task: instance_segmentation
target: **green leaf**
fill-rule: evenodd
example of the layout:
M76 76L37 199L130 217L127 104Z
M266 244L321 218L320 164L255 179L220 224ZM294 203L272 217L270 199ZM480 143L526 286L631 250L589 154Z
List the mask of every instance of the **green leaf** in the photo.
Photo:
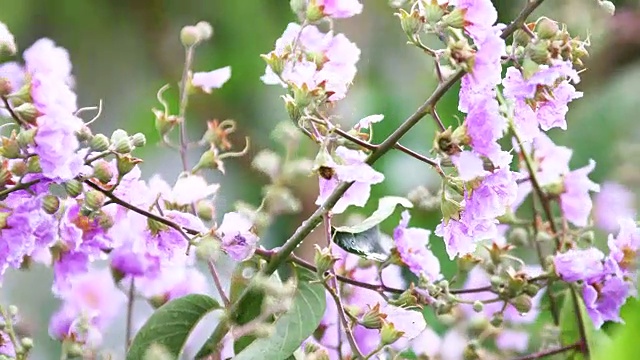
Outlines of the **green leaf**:
M367 259L383 262L387 259L390 254L394 243L387 237L383 237L379 230L378 226L376 226L360 233L342 232L333 230L332 236L335 243L347 252L360 256Z
M231 276L230 292L229 297L231 303L235 303L243 292L249 285L254 275L260 270L257 259L251 259L238 264L234 270ZM251 289L249 294L240 302L236 317L231 320L234 324L243 325L253 320L261 313L265 295L263 291L259 289ZM215 334L211 334L197 354L197 358L203 358L211 354L218 344L216 344ZM235 340L234 345L234 352L239 353L256 339L256 336L248 335ZM270 278L274 281L282 283L276 271Z
M407 199L403 197L390 196L380 198L377 210L366 219L357 225L351 226L345 226L335 227L335 230L339 232L354 233L360 233L373 228L392 215L397 205L401 205L406 208L412 208L413 204Z
M296 267L297 285L297 290L290 309L278 318L274 324L275 329L271 336L264 338L258 338L237 355L233 360L244 360L263 359L284 360L289 358L300 347L301 343L315 331L323 316L326 306L324 289L323 285L317 282L314 274L308 270Z
M637 350L638 335L640 332L640 301L632 297L627 300L621 311L621 316L624 320L625 324L618 328L614 333L610 342L597 349L592 349L592 360L637 360Z
M178 359L187 340L191 332L200 320L210 312L221 308L220 304L214 299L206 295L198 294L191 294L171 301L157 309L140 330L135 337L127 354L126 360L136 360L143 359L147 350L154 344L162 346L173 359Z
M578 320L578 316L582 317L585 330L586 342L591 353L601 347L606 345L610 340L608 336L602 331L598 331L594 326L587 312L582 298L578 296L577 290L570 290L565 293L562 309L560 315L561 343L564 346L573 344L581 340L580 330ZM572 360L585 360L586 358L580 351L574 351L568 353L567 359ZM578 309L575 308L574 301L578 304Z

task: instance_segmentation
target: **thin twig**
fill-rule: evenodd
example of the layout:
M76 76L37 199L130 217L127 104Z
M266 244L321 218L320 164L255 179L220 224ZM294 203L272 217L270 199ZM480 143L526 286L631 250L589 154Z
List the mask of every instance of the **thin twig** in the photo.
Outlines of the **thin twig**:
M8 100L5 96L1 96L2 100L5 106L5 107L10 114L13 119L21 126L25 128L29 127L28 126L15 112L12 107Z
M534 360L558 354L569 351L573 349L577 349L582 346L581 341L573 344L553 349L546 350L531 354L519 357L512 359L513 360Z
M210 272L214 281L214 283L219 294L226 308L230 307L230 302L229 298L225 294L223 286L222 286L218 272L212 259L209 259L207 262Z
M340 298L338 294L329 285L325 283L325 287L334 301L336 305L339 317L344 328L347 340L352 350L352 355L354 359L363 358L363 355L357 344L349 323L346 317L346 313L344 307Z
M37 179L27 182L23 183L19 183L12 187L4 190L0 191L0 198L2 198L11 193L16 191L29 189L29 187L36 184L40 182L41 181Z
M186 132L186 112L188 101L188 88L189 76L194 54L194 46L185 46L185 63L180 84L180 101L178 118L180 119L179 133L180 139L180 154L183 167L183 171L187 172L187 155L188 143L189 143Z
M435 107L431 109L431 115L436 122L440 131L444 132L446 129L446 128L443 123L436 110Z
M133 320L133 310L135 299L135 284L134 277L131 277L131 281L127 296L128 296L127 310L126 315L126 319L125 342L125 353L127 353L130 345L132 332Z

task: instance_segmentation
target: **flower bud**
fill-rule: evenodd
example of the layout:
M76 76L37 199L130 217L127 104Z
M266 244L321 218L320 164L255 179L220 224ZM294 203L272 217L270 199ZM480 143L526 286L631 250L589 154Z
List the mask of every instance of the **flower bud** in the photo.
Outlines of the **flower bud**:
M180 36L180 40L184 47L191 47L197 44L201 41L201 33L199 29L195 26L186 26L181 29Z
M100 161L93 166L93 177L97 178L101 183L105 184L109 183L112 179L114 174L111 168L108 163L104 161Z
M33 104L29 103L24 103L14 108L13 107L13 111L23 120L31 124L34 124L39 114L38 110L37 110Z
M294 100L291 96L287 94L280 97L284 100L285 110L286 110L289 117L293 122L296 126L298 126L298 122L302 116L302 112L301 110L296 104Z
M424 7L424 17L427 23L434 24L441 20L444 15L444 11L442 7L432 2L430 3L426 3Z
M13 163L11 167L11 171L15 176L20 177L24 176L28 171L27 166L24 161L17 161Z
M170 116L163 112L157 109L151 109L155 116L155 127L161 137L165 135L172 130L174 126L178 123L178 119L174 116Z
M252 162L252 166L256 169L262 172L267 175L273 180L277 177L280 171L281 161L281 157L273 151L265 149L259 152L254 158Z
M447 196L443 194L441 204L441 210L443 217L444 224L447 225L450 219L459 220L461 211L462 211L462 207L460 203L454 200Z
M560 29L556 21L554 21L546 17L541 17L537 22L535 27L535 31L536 31L539 38L546 39L550 39L555 37L559 33Z
M490 322L492 326L493 326L497 328L501 326L504 320L504 317L502 313L500 312L494 314Z
M116 129L112 134L110 139L112 143L116 143L118 141L122 139L128 139L129 137L128 133L125 131L121 129Z
M395 14L400 20L401 26L404 32L411 38L417 33L421 30L423 24L423 20L419 13L417 9L413 10L410 14L403 9L399 9L399 12Z
M97 216L99 226L103 229L106 230L110 229L115 223L115 221L112 216L108 214L101 210Z
M579 239L588 243L589 244L593 244L595 238L595 234L594 231L590 230L589 231L585 231L585 232L581 234Z
M380 312L380 304L376 302L376 305L365 312L359 321L359 324L368 329L381 329L385 322L387 315Z
M66 191L69 196L74 198L82 194L83 190L83 185L80 181L73 179L64 183L64 187Z
M599 1L599 3L600 7L606 11L609 15L613 16L615 13L616 8L615 7L614 3L610 1Z
M18 144L21 148L25 148L30 145L33 145L36 132L37 128L33 128L29 129L22 129L18 134L16 139L18 143Z
M541 289L537 285L529 283L529 284L526 285L524 289L525 294L526 294L532 297L536 295L539 291Z
M387 302L392 305L405 308L412 307L419 307L420 305L413 286L412 287L403 292L397 299L391 299Z
M0 147L0 155L8 159L14 159L19 158L21 154L20 147L14 135L10 138L2 137L2 147Z
M466 10L459 8L455 8L452 12L444 16L442 20L445 25L455 28L460 29L464 27L465 23L464 14Z
M133 149L131 142L129 138L121 138L119 139L113 143L115 152L119 153L120 154L129 154Z
M380 340L383 345L388 345L392 344L401 338L404 332L395 329L395 326L391 323L386 322L383 325L380 332Z
M323 18L325 15L323 11L325 5L319 6L316 1L312 1L307 4L307 7L305 12L305 16L306 20L310 23L313 23Z
M168 226L162 223L150 218L147 218L147 223L148 227L152 234L157 234L168 229Z
M60 201L57 196L51 195L45 195L42 201L42 207L45 212L52 215L56 213L58 210L60 205Z
M12 177L12 175L9 169L8 169L4 166L0 166L0 187L3 187L7 185L11 179Z
M553 238L550 234L544 231L541 231L537 233L535 240L536 242L543 243L550 242Z
M0 22L0 55L5 54L12 56L17 52L17 46L13 35L8 28L4 23Z
M551 55L548 49L549 47L549 42L546 40L541 40L530 44L527 48L527 53L530 59L536 63L541 65L548 64L551 58Z
M7 79L3 77L0 77L0 96L6 97L6 96L10 95L13 90L11 84L11 82Z
M110 143L108 138L103 134L97 134L91 139L90 144L89 143L91 149L98 152L102 152L108 150L109 148Z
M141 147L145 146L146 142L146 138L144 134L140 133L135 133L131 138L131 144L135 147Z
M515 228L510 232L509 237L509 242L510 242L515 245L520 246L526 246L528 243L528 232L525 228L519 227Z
M528 45L531 41L531 37L528 33L521 29L519 29L514 32L513 36L514 42L515 40L516 45L523 46L524 46Z
M306 8L307 0L290 0L290 7L293 13L296 14L301 14L305 9Z
M164 296L160 295L156 295L148 298L148 301L152 308L157 309L163 305L167 303L168 299Z
M213 148L211 148L204 152L201 156L199 161L196 165L192 170L192 173L196 173L198 171L202 169L218 169L224 173L223 163L218 159L217 150Z
M323 278L325 273L330 270L338 259L332 255L330 248L320 248L316 243L315 248L314 262L316 266L316 274L321 278Z
M196 207L196 213L199 218L205 221L210 221L214 218L215 214L215 208L213 204L209 201L205 200L202 200L197 202Z
M205 21L200 21L195 25L199 32L199 36L200 40L204 41L209 39L212 37L213 33L213 29L210 23L209 23Z
M28 173L41 173L42 169L40 163L40 158L37 156L32 156L27 159L27 167Z
M24 337L20 340L22 348L27 351L33 348L34 342L33 344L33 339L29 337Z
M9 305L8 308L8 312L10 316L10 317L15 318L18 314L19 310L17 306L15 305Z
M260 55L261 57L276 75L280 75L283 71L285 66L285 60L274 52L270 52L269 54L265 55L264 54Z
M480 301L476 300L473 304L473 310L478 313L482 312L484 308L484 304Z
M532 301L530 296L524 294L517 297L511 301L512 305L516 308L518 312L523 313L527 313L531 310L532 306Z
M437 315L445 315L450 313L453 308L453 304L446 302L442 300L438 300L435 304L435 311Z
M3 229L7 227L7 219L11 214L11 212L0 212L0 229Z
M478 346L477 342L473 341L472 341L464 348L463 355L463 360L478 360L481 358L480 357L477 350L478 350Z
M87 126L83 124L80 129L76 132L76 136L79 141L89 141L92 139L93 135L91 129Z
M106 196L101 192L93 189L86 192L84 205L91 210L99 210L106 200Z
M458 257L457 263L459 271L465 273L471 270L478 264L483 261L482 260L482 259L476 257L471 254L465 254L465 255Z

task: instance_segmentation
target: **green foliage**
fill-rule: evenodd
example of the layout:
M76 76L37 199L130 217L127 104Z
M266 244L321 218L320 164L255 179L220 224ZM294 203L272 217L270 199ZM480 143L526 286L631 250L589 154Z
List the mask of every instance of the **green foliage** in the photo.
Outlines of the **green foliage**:
M610 342L610 340L604 332L596 330L591 320L588 315L583 301L578 295L577 290L568 290L565 295L560 316L561 342L563 346L571 345L581 340L579 321L579 315L582 319L588 348L592 352ZM583 360L587 358L579 351L568 352L566 359L571 360ZM574 303L579 305L577 310Z
M326 307L324 289L323 285L315 281L315 275L309 271L301 268L296 268L297 284L297 290L290 309L278 318L274 324L275 329L271 336L255 340L233 359L237 360L266 359L282 360L290 358L299 347L301 343L311 335L320 323Z
M624 320L625 324L617 328L612 337L610 342L592 350L592 360L608 360L612 359L619 360L633 360L637 359L637 348L638 334L640 334L640 301L635 298L630 298L621 311L621 316Z
M136 335L127 354L127 360L143 359L149 349L159 346L165 350L165 353L173 359L178 359L187 340L191 332L200 320L210 312L221 308L220 304L214 299L206 295L198 294L190 294L167 303L155 311Z
M355 254L371 260L384 261L390 255L390 250L393 246L392 242L387 238L382 236L379 230L379 224L392 215L397 205L401 205L406 208L410 208L414 205L404 197L388 196L380 199L377 209L365 220L353 226L349 226L333 227L332 234L335 243L347 252Z

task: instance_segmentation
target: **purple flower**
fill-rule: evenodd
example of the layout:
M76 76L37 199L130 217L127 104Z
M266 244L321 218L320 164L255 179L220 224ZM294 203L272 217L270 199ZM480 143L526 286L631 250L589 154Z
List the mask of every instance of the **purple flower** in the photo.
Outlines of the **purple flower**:
M0 332L0 354L6 356L10 358L15 358L15 349L13 343L10 338L9 335L4 332ZM4 25L1 22L0 25Z
M589 192L591 191L598 192L600 188L599 185L591 181L588 176L595 167L595 162L591 159L589 164L582 168L572 171L565 175L564 180L564 191L560 196L560 205L564 215L568 221L577 226L583 227L587 225L587 221L592 209L592 201Z
M130 212L119 219L109 231L111 237L118 240L118 243L110 254L111 267L115 269L124 275L139 276L150 276L158 272L164 260L157 251L156 246L149 241L149 237L146 233L147 229L147 222L145 218L135 213Z
M631 218L635 218L636 212L634 205L635 198L635 194L625 187L615 182L606 182L601 185L601 191L595 196L594 203L594 216L595 224L600 228L608 232L616 232L619 228L619 223L620 219Z
M505 155L496 141L501 138L507 126L506 119L500 115L498 103L494 98L485 98L478 101L469 111L464 123L469 142L475 152L488 158L498 167L505 166L509 164L511 157Z
M222 243L222 249L233 259L237 261L243 261L252 256L257 246L259 240L258 236L251 232L253 225L252 221L242 214L237 212L231 212L224 215L221 225L217 228L216 232L221 239Z
M210 94L214 88L220 88L230 79L231 75L231 66L225 67L208 72L198 72L194 73L191 81L192 85L199 88L206 93Z
M574 282L579 280L588 281L601 277L604 272L604 267L603 262L605 255L599 250L595 248L587 249L571 249L564 253L557 254L554 259L555 272L565 281L570 282Z
M438 258L427 248L431 231L418 228L409 228L408 225L410 218L409 212L405 210L402 214L402 218L399 224L395 229L393 235L398 252L402 260L414 274L419 275L423 274L431 281L437 280L440 276L440 264Z
M463 10L464 22L464 30L473 38L474 42L478 43L483 41L487 35L492 33L492 28L498 17L497 11L490 0L458 0L456 8Z
M60 113L48 113L37 118L37 131L35 137L35 145L33 150L39 157L43 175L48 178L61 181L70 180L80 173L84 165L83 154L78 152L79 143L75 134L78 129L82 126L82 121L78 118L70 114Z
M348 18L361 13L363 8L362 4L357 0L310 0L310 4L313 4L321 9L324 15L333 18Z
M119 314L126 300L125 296L115 285L108 269L102 270L93 270L74 278L69 288L59 294L64 301L62 306L52 318L49 329L51 336L61 340L72 338L82 342L91 338L96 339L95 333L99 334L106 330L115 317ZM87 337L87 329L89 334L93 331L95 335Z
M355 66L360 56L360 50L342 34L322 33L316 26L310 25L303 28L298 24L290 23L284 33L276 42L275 50L268 56L275 56L285 62L281 74L277 75L271 67L267 66L265 74L261 79L267 84L279 84L285 87L293 84L300 88L304 85L310 91L320 87L330 95L329 100L334 101L344 98L348 87L353 80L357 71Z
M319 178L319 195L316 201L316 205L322 205L340 182L354 182L342 197L338 201L331 211L336 214L344 212L348 206L352 205L361 207L365 205L370 195L371 185L381 183L384 179L384 175L378 172L365 162L366 156L363 152L355 150L351 150L341 146L336 149L337 161L330 160L330 162L321 166L326 170Z
M608 242L608 246L610 250L610 257L619 264L620 269L631 274L637 264L638 249L640 248L640 230L632 218L622 218L619 223L620 229L616 237L609 235Z
M477 178L484 176L488 173L484 168L484 163L481 157L474 153L469 151L464 151L456 156L452 156L451 159L455 166L458 171L458 177L463 181L470 181Z
M28 72L32 74L39 73L63 82L67 84L71 84L71 75L72 65L70 61L69 53L63 48L56 46L55 42L47 38L43 38L33 43L30 48L24 51L23 57L25 61L25 65Z
M593 322L595 327L599 329L605 321L623 322L619 314L621 308L629 295L630 285L618 277L614 276L606 280L602 283L598 283L587 285L583 288L583 297L587 311Z
M457 256L473 253L476 249L476 245L479 241L493 238L497 232L496 225L498 220L478 219L473 219L472 215L463 210L460 220L450 219L447 223L443 222L437 225L434 234L443 238L449 258L453 259Z

